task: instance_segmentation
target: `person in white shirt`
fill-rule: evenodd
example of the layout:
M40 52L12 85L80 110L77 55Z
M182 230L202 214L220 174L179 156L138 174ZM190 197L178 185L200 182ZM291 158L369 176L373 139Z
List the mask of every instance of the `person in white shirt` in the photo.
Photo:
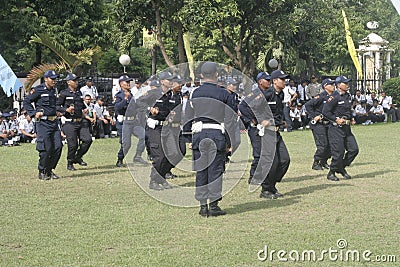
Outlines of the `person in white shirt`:
M291 79L287 85L283 90L284 96L283 105L284 103L283 113L284 111L284 118L286 125L286 131L291 133L292 129L292 121L290 115L290 108L293 102L296 98L297 96L296 89L294 86L294 80ZM282 127L281 130L283 129Z
M93 81L92 78L88 78L86 81L86 85L80 88L80 90L82 94L82 96L90 95L92 100L95 100L97 98L98 94L98 92L96 86L93 85Z
M34 124L30 116L26 113L25 116L25 118L21 120L19 124L19 128L21 135L21 141L22 143L31 142L36 136Z
M366 106L366 102L365 100L360 102L359 103L357 99L352 100L357 102L357 104L354 109L355 116L354 117L355 120L357 124L370 124L371 122L371 120L369 114L367 113Z
M106 136L110 136L111 132L111 129L112 119L107 109L104 105L104 99L102 96L98 96L96 103L94 106L94 111L96 115L97 118L95 127L94 132L94 136L97 138L105 138Z
M301 129L299 128L304 129L302 128L301 113L301 106L291 106L290 109L290 115L292 122L292 129L294 130Z
M386 95L386 92L381 92L381 96L379 98L379 102L382 106L384 110L387 115L391 115L392 121L393 123L398 121L399 119L400 121L400 114L398 110L394 108L393 109L392 101L392 97Z
M9 130L9 126L3 115L1 111L0 112L0 145L6 145L8 142L10 135Z
M300 84L298 85L297 90L297 91L299 102L303 104L309 100L309 99L306 93L307 87L307 80L302 80Z
M374 99L373 101L373 105L370 109L369 112L371 119L372 122L374 123L379 122L383 122L385 118L384 111L384 110L381 104L380 106L379 103L378 99Z
M361 103L362 101L366 101L366 96L360 93L362 92L360 90L356 90L356 91L353 97L351 98L356 99L357 99L358 103Z
M377 94L373 92L368 96L366 97L367 105L367 107L372 107L373 105L373 101L376 100L377 100L376 95Z

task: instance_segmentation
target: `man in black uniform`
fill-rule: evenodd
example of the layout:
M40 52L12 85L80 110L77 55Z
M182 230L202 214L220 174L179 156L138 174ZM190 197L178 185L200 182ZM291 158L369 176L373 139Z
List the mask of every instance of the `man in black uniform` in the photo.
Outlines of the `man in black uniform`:
M138 138L138 141L136 151L133 162L139 163L143 165L147 165L148 164L141 156L145 148L145 131L136 117L137 113L137 106L134 98L131 92L131 88L130 83L133 79L126 75L122 75L119 79L119 85L121 89L115 96L115 106L116 126L120 140L121 147L118 153L118 159L116 165L118 167L123 167L123 160L125 156L128 152L131 146L131 136L132 134Z
M258 104L263 111L265 107L261 107L267 104L266 100L261 99L256 100L257 96L263 94L261 93L265 91L270 88L271 84L270 85L271 76L266 72L260 72L256 78L258 86L245 100L240 103L239 108L241 114L241 118L247 130L251 142L252 148L253 159L250 170L250 174L248 182L251 183L253 178L260 159L261 151L261 136L258 135L257 125L261 123L261 120L267 119L262 116L259 116L260 123L258 121L256 115L250 106L255 106L249 102L252 101L259 101L263 103ZM257 177L258 181L262 182L265 178Z
M89 149L92 142L92 138L88 127L82 127L83 121L83 111L85 108L81 91L77 90L79 77L72 73L69 73L66 78L68 88L62 91L59 96L57 102L57 111L61 113L65 118L65 122L62 128L67 140L68 151L67 158L67 169L73 171L77 169L72 165L76 163L82 166L87 166L87 163L82 160L83 155L85 155Z
M340 76L335 79L336 86L338 90L338 94L332 95L329 97L323 108L322 114L324 118L328 119L332 122L329 125L328 137L331 150L332 158L329 172L327 178L333 181L337 181L340 179L335 176L335 172L342 174L345 179L351 179L351 177L344 168L350 165L357 155L359 151L359 149L355 138L351 131L350 124L354 124L356 122L352 118L352 112L351 108L352 102L351 96L348 92L349 87L348 82L352 79L349 79L344 76Z
M283 197L283 194L279 193L276 187L276 183L281 181L288 169L290 164L290 158L284 142L279 132L279 128L282 124L283 116L283 101L284 95L283 90L286 86L285 79L289 76L281 70L276 70L271 73L270 78L272 81L272 86L266 90L260 90L269 106L273 116L273 120L253 121L253 123L257 123L258 135L260 135L259 131L266 127L272 128L275 132L275 152L273 156L272 164L266 177L261 184L262 186L262 190L260 196L262 198L277 199L275 198ZM261 177L254 177L257 182ZM255 94L256 96L255 100L260 97ZM263 127L259 127L260 124ZM241 110L243 115L242 108Z
M58 77L54 70L47 70L44 75L44 83L32 89L31 93L24 99L23 106L31 118L36 118L36 129L37 135L36 148L39 153L39 160L38 167L39 173L38 177L42 180L57 179L59 178L53 171L56 167L61 155L62 149L62 141L57 113L56 104L57 99L55 86L56 80ZM35 103L35 109L32 104L32 103Z
M193 133L192 144L194 167L196 174L196 188L195 197L200 203L200 210L199 214L202 216L218 216L227 214L218 206L218 202L222 199L222 177L225 170L225 161L227 149L229 146L229 137L226 137L223 123L227 113L226 109L229 101L229 93L222 88L218 87L217 83L218 79L217 66L214 62L204 62L201 68L201 72L203 84L198 88L193 91L189 104L192 109L186 109L187 121L193 119L192 129ZM210 202L208 207L207 201Z
M239 146L241 141L240 134L240 129L238 113L239 103L240 103L238 94L237 93L238 84L240 84L233 78L228 78L225 82L227 92L229 93L229 100L228 105L232 108L234 112L229 112L228 116L229 115L233 117L227 120L233 124L231 125L226 125L227 128L231 128L235 130L232 133L233 136L230 136L230 140L231 146L230 150L227 152L226 163L230 162L230 158Z
M172 81L174 77L170 72L162 72L159 76L161 87L153 90L155 90L152 95L161 95L153 104L150 108L147 121L146 134L151 157L153 158L152 165L153 165L151 170L149 187L150 189L159 191L165 189L171 189L172 187L165 179L166 174L171 170L172 166L165 154L165 151L161 139L162 128L168 125L170 117L171 105L170 103L172 91L170 89L173 83Z
M311 121L311 127L317 149L314 155L314 161L311 169L318 170L323 170L323 168L329 169L329 165L327 163L328 158L330 158L330 148L328 138L329 120L324 118L322 114L322 110L324 105L331 95L335 93L335 81L328 78L322 82L322 88L325 90L318 95L317 95L305 104L305 108L309 114Z
M181 132L182 108L182 94L181 92L183 79L178 75L174 75L172 83L171 90L167 93L169 96L169 104L170 114L168 117L168 126L164 132L165 138L163 135L163 145L166 151L165 152L167 156L170 163L170 168L164 177L167 179L172 179L176 177L171 171L181 160L186 152L186 146L184 142L183 137L180 133Z

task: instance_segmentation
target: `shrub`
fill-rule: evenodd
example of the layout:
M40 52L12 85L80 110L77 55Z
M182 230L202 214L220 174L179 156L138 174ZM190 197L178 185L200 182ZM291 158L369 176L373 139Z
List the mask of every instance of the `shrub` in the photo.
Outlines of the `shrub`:
M395 104L395 102L398 106L400 103L400 77L395 77L397 78L392 78L388 80L383 84L382 89L382 90L386 92L386 94L392 96L393 100L393 104Z

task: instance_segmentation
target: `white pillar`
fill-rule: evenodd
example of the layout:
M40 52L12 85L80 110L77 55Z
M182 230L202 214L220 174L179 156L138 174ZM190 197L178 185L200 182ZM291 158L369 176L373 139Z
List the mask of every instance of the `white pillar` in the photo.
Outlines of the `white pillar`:
M390 79L390 72L391 68L390 61L391 60L390 57L390 52L391 54L390 50L388 50L386 56L386 80Z
M375 53L375 78L374 76L375 82L375 90L380 90L380 82L381 78L380 71L381 71L380 66L380 53L381 52L377 51Z

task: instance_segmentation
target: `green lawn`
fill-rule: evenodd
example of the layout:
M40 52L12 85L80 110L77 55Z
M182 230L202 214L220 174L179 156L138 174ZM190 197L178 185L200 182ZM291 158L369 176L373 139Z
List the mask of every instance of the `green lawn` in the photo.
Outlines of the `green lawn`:
M55 172L64 178L47 182L38 180L36 167L38 156L33 144L26 144L16 147L0 147L1 162L0 171L0 266L273 266L280 265L329 266L364 266L372 264L360 258L360 262L346 261L344 256L347 250L371 251L370 259L374 260L376 255L395 255L397 263L374 263L378 266L398 266L400 259L400 174L399 170L400 125L388 124L353 127L360 149L360 154L348 171L354 179L331 182L326 179L327 171L312 171L311 164L315 147L310 130L282 133L291 157L291 166L282 183L278 185L278 190L286 195L283 199L271 200L259 199L259 189L254 193L249 193L246 174L236 187L224 197L220 204L229 215L213 218L204 218L198 215L198 208L179 208L160 203L141 190L134 182L127 168L114 168L119 144L117 138L96 140L85 158L89 165L73 173L66 170L66 145L59 165ZM319 259L321 251L331 249L342 251L343 256L336 261L330 260L328 253L321 262L301 261L301 253L305 250L315 250ZM279 262L276 251L272 260L259 261L257 255L267 244L268 252L282 250L288 253L282 257L295 256L295 250L300 253L300 261ZM337 239L346 239L347 247L339 250L337 245Z

